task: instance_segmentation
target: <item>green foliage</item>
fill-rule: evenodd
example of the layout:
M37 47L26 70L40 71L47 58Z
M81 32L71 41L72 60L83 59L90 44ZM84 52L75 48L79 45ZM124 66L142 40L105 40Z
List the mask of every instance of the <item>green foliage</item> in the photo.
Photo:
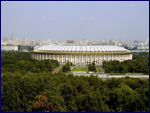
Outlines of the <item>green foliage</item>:
M60 65L59 64L57 60L43 60L39 61L34 59L31 59L31 53L17 52L1 52L1 73L10 72L17 72L17 71L22 73L23 74L28 72L29 73L35 73L48 72L52 72L54 68L55 68Z
M103 64L103 68L104 68L106 73L138 73L149 74L149 53L134 53L133 56L133 60L128 60L123 62L115 61L108 61L110 62L104 61Z
M132 108L132 110L136 111L137 108L133 108L136 106L132 106L134 102L136 102L139 97L139 94L138 93L133 91L129 86L125 85L123 83L119 84L118 88L115 88L115 89L111 91L110 96L110 101L108 102L113 103L112 106L111 106L114 111L121 112L129 112Z
M31 74L23 74L15 72L16 73L6 73L2 74L1 81L1 112L25 112L38 111L44 112L49 111L47 112L53 111L60 112L64 111L65 112L105 112L119 112L117 111L124 112L149 112L149 81L147 80L135 79L127 77L125 78L115 79L115 78L103 81L96 76L91 75L90 77L86 76L74 76L71 74L67 75L63 74L55 74L55 75L47 73Z
M94 61L93 63L88 65L88 71L92 71L96 72L96 67Z
M98 72L102 73L103 72L100 66L97 66L97 68Z
M88 71L88 68L86 67L74 67L72 71Z
M70 63L66 63L62 68L63 73L64 72L68 72L71 71L70 67Z
M19 51L25 49L29 51L33 51L34 49L34 47L32 46L23 46L19 45L18 49Z

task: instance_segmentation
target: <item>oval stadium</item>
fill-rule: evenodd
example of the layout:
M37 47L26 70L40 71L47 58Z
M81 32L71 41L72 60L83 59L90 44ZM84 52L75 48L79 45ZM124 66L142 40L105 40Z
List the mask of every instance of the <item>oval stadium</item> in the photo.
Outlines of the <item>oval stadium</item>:
M71 62L75 65L85 65L90 64L93 62L95 62L96 65L102 65L102 62L105 61L111 61L116 60L121 62L125 60L130 60L132 59L132 55L131 51L128 50L122 47L117 46L113 46L93 45L86 45L88 46L75 45L77 46L73 45L74 46L69 45L65 46L66 45L49 45L47 46L42 46L35 49L32 53L32 58L39 60L51 59L58 60L59 63L62 64L69 62Z

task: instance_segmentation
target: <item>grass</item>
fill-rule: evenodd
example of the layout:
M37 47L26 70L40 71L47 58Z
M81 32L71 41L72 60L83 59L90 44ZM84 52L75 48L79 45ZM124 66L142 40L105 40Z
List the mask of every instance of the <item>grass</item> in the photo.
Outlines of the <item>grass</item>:
M74 71L88 71L88 68L86 67L75 67L71 70Z
M101 73L102 73L102 69L98 66L97 67L97 71Z

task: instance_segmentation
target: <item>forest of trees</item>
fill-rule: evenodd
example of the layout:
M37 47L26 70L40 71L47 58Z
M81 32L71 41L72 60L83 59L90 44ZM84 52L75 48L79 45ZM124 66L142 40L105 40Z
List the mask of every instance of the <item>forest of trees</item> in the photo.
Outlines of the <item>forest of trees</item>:
M92 76L75 76L71 74L67 74L63 73L52 74L52 70L59 65L58 61L54 60L50 60L38 61L31 58L31 53L15 52L1 52L1 111L4 112L86 112L145 112L149 112L149 80L134 79L126 77L126 78L115 79L115 78L102 81L99 77L91 75ZM139 54L135 54L134 59L135 60L139 58ZM148 54L142 54L144 57ZM68 67L70 64L65 65L69 69Z
M61 74L37 73L39 74L22 74L17 72L13 73L8 72L3 74L1 78L1 112L15 112L40 111L71 112L115 112L113 111L120 112L128 112L130 111L135 112L140 111L142 112L149 111L149 80L134 79L128 78L112 79L103 81L96 76L91 75L90 77L84 76L77 76Z
M52 72L54 68L55 68L60 65L59 64L57 60L39 60L39 61L35 59L31 59L31 53L17 52L3 52L5 51L1 52L1 73L10 72L15 72L28 73L26 72L35 73L48 72Z
M144 52L142 53L134 53L133 56L133 60L128 60L123 62L115 61L104 61L103 63L103 67L106 73L141 73L149 75L149 53Z

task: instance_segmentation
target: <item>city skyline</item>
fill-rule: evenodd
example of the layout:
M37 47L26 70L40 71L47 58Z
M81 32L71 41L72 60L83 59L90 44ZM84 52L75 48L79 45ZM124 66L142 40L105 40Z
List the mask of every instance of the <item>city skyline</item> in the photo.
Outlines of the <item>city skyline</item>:
M67 39L69 40L65 39L57 39L59 40L55 39L28 39L28 37L22 37L24 38L17 37L13 34L9 35L11 36L5 37L1 37L1 41L2 41L6 42L10 40L15 41L24 41L22 40L31 41L112 41L127 42L142 41L149 41L149 37L145 39L138 39L140 40L136 39L122 40L107 39L100 40L88 39L83 39L85 38L80 39L76 40L78 39Z
M99 1L91 2L93 1L81 2L74 1L68 2L53 2L51 1L47 2L43 1L37 2L8 2L2 1L2 15L2 19L1 23L2 23L1 29L2 34L1 37L10 37L11 34L15 34L16 38L27 38L31 40L49 40L47 39L56 40L79 40L83 39L88 40L120 40L124 41L129 40L146 40L149 36L149 1L139 2L122 2L124 1L118 2L105 2Z

